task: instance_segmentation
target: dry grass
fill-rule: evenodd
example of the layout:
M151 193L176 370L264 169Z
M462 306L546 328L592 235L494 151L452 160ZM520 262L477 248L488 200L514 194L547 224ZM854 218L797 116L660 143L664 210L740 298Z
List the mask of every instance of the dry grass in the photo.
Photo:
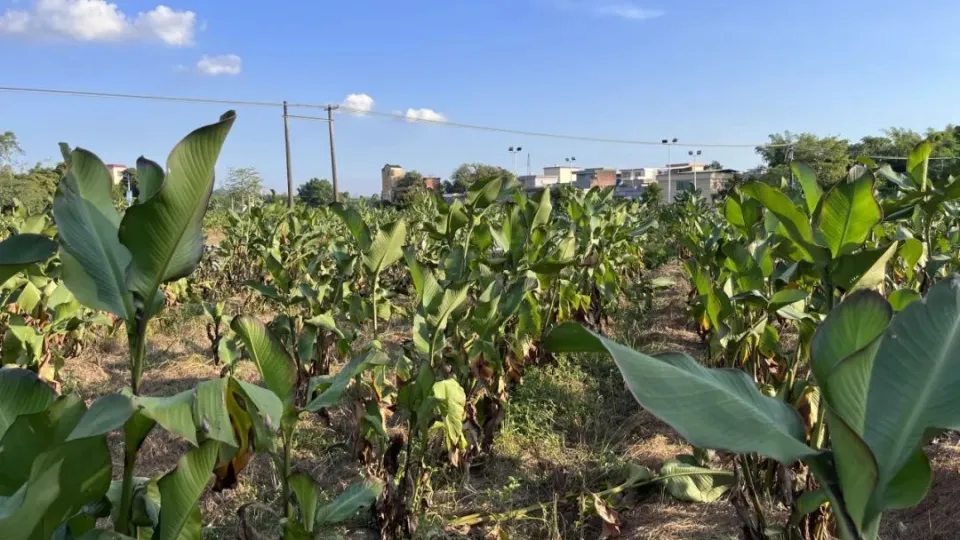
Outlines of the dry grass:
M611 360L595 355L560 360L556 365L536 367L527 371L524 384L514 390L504 429L491 456L473 463L469 471L442 469L434 471L432 503L421 530L426 535L455 538L464 535L444 530L445 520L468 513L498 513L543 503L542 509L530 513L526 518L502 523L498 529L513 538L596 538L600 535L599 519L583 516L577 494L600 491L624 481L630 462L658 469L663 462L691 449L674 431L635 404ZM739 523L730 504L725 499L712 504L678 503L656 486L626 492L619 502L623 538L651 540L723 539L739 537ZM168 309L153 325L143 387L145 395L169 395L189 389L199 381L219 376L220 368L211 364L203 317L194 310L181 307ZM675 278L677 287L656 293L651 312L643 313L628 305L615 315L617 339L647 353L682 350L701 360L705 351L690 325L684 302L690 289L676 263L662 267L656 274ZM935 480L929 497L916 508L890 513L883 523L882 538L891 540L960 538L960 513L954 512L952 503L960 493L960 443L946 437L930 448ZM311 473L331 496L359 477L358 465L344 447L351 435L352 413L335 410L328 424L317 418L305 418L298 433L299 443L295 453L296 469ZM238 507L253 500L277 506L280 482L268 457L260 454L242 474L239 488L221 493L207 492L200 502L204 517L204 539L236 538ZM125 337L122 331L95 338L80 357L69 361L63 369L64 388L90 400L129 385ZM187 445L156 429L141 450L136 475L156 476L172 469ZM406 338L409 330L395 322L382 328L382 338L390 348ZM243 362L237 376L257 383L256 369ZM494 530L494 526L481 526L464 534L478 539ZM121 442L116 436L112 442L119 475ZM782 508L772 514L783 519Z

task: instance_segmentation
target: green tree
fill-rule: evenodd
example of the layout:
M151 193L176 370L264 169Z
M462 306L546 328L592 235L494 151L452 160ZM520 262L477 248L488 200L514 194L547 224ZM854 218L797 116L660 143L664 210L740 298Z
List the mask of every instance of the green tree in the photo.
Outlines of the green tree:
M406 172L402 178L397 182L397 187L409 187L418 185L422 185L424 176L416 170L411 170Z
M502 176L511 179L515 179L515 175L511 172L501 167L480 163L463 163L449 176L455 186L458 184L463 186L464 191L476 180L498 176Z
M298 198L308 206L313 207L323 206L333 202L333 188L331 182L325 179L312 178L305 183L299 186L297 192Z
M716 170L723 169L723 168L722 164L718 161L716 160L712 160L706 167L706 169L712 170Z
M38 163L25 172L15 173L9 168L5 171L0 171L0 208L10 208L15 200L19 200L30 213L40 213L46 210L51 203L53 194L64 169L62 163L52 168Z
M12 164L13 158L24 153L20 146L17 137L14 132L8 130L7 132L0 134L0 169L9 168Z
M228 175L225 185L226 192L230 203L249 206L255 200L260 199L263 188L263 182L262 177L257 169L252 167L245 167L241 168L228 168Z
M781 177L790 178L789 165L791 159L809 164L815 171L819 182L823 184L831 184L843 178L852 162L850 155L850 146L847 140L831 136L821 138L811 133L794 134L786 130L783 134L769 134L769 144L774 146L757 146L756 151L764 161L765 173L763 177L765 181L777 180Z

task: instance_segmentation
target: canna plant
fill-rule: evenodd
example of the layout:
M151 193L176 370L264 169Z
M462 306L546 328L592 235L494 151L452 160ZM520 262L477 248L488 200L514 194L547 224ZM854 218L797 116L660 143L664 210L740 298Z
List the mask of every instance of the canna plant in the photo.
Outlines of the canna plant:
M0 373L0 467L5 472L0 487L0 531L12 539L81 538L199 538L201 526L198 500L215 471L217 478L215 489L230 488L256 449L271 448L283 405L270 391L231 377L200 382L195 388L169 397L141 396L141 383L146 355L148 322L165 306L161 284L189 275L197 265L204 249L200 227L214 183L213 171L217 155L236 117L229 111L219 122L194 130L173 149L165 169L143 157L138 160L139 199L121 215L112 201L112 180L103 162L88 150L63 148L68 169L55 194L53 212L59 230L62 282L82 305L114 314L126 327L130 352L130 387L118 394L105 395L88 407L74 395L59 396L30 371L6 366ZM155 478L137 478L134 473L140 446L157 425L190 445L175 469ZM24 234L3 241L24 246L22 253L5 253L0 267L12 275L51 254L51 240ZM122 481L114 482L107 434L121 430L124 443ZM98 519L110 517L114 527L113 533L95 529Z
M875 291L859 291L848 296L819 326L813 338L811 364L815 379L822 388L830 448L819 450L808 446L804 426L797 412L785 401L762 394L752 380L740 370L705 368L684 354L673 353L652 357L639 353L571 323L559 326L548 336L547 347L556 352L594 352L612 355L634 397L643 407L673 427L693 445L742 453L758 453L788 465L800 459L809 466L820 487L798 499L790 525L777 526L785 534L795 534L799 515L829 503L836 521L836 534L845 540L876 540L883 511L917 505L925 496L931 484L931 468L922 448L937 431L960 426L960 400L953 391L960 368L960 277L954 276L932 287L924 300L910 304L895 316L891 304ZM677 400L679 395L696 395L695 400Z

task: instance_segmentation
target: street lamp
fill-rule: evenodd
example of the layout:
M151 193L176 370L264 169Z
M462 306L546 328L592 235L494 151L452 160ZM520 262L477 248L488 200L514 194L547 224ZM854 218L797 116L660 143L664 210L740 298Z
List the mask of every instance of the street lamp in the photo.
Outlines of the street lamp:
M516 160L517 154L522 151L522 147L518 146L516 147L510 146L507 151L513 155L513 173L516 174Z
M666 199L668 203L672 201L672 168L670 163L671 159L670 155L671 153L671 146L676 144L679 140L675 137L670 140L666 139L662 139L661 143L667 145L667 152L668 184L667 197Z
M698 188L697 187L697 178L696 157L701 155L701 150L695 150L697 151L690 150L687 155L691 156L693 160L692 164L693 174L693 179L694 189Z

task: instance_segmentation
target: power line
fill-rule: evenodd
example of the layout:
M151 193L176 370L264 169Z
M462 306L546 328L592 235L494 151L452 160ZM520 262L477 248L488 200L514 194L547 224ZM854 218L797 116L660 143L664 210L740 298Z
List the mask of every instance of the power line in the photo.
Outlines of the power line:
M340 109L358 114L393 118L413 123L421 123L483 131L505 133L517 135L601 143L649 146L663 146L662 141L653 141L618 139L521 130L462 123L436 119L412 118L400 113L379 112L341 106ZM283 102L273 102L179 97L54 89L19 87L0 87L0 91L10 92L87 97L133 99L172 102L283 108ZM689 147L727 148L790 147L792 143L769 144L735 144L691 142L693 143L673 143L672 146ZM301 108L326 109L329 104L287 103L289 107Z

